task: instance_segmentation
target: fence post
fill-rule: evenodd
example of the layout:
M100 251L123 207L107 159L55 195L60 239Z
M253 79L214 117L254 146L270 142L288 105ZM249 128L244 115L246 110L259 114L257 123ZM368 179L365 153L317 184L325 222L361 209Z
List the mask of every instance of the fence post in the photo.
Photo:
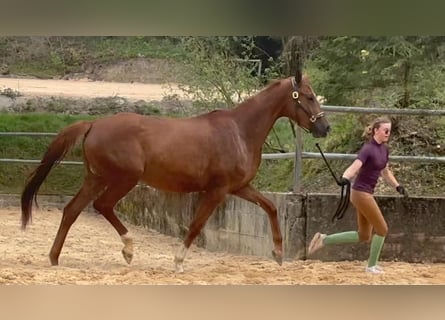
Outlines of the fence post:
M296 137L295 141L296 145L295 151L294 166L294 171L293 192L297 193L301 193L302 189L302 184L301 180L302 174L302 152L303 146L302 135L302 131L300 127L299 126L295 126L296 128L295 133L296 131Z

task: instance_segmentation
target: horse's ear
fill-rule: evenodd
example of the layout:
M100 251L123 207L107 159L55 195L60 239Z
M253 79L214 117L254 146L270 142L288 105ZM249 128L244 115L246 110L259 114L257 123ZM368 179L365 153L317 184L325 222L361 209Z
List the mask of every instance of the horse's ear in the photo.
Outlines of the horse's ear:
M296 67L295 74L295 79L299 87L302 79L302 67L303 63L302 62L302 58L300 54L298 54Z
M300 85L302 79L302 75L301 68L297 68L295 76L295 79L298 86Z

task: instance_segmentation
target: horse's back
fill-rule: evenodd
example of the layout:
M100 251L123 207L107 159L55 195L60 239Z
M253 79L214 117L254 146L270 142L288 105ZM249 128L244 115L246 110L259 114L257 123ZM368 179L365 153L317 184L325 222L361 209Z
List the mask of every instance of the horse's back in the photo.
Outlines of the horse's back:
M141 174L141 179L148 184L161 189L173 191L198 191L206 188L209 184L241 178L249 169L245 166L249 166L254 162L245 146L235 122L230 118L226 112L215 112L201 116L186 118L177 118L155 117L124 113L97 120L93 125L84 143L84 153L92 171L104 174L112 169L124 171L133 170Z
M191 156L197 156L201 148L205 147L207 139L209 126L207 122L192 118L186 119L180 119L146 116L129 113L120 113L115 115L99 119L94 122L84 141L84 154L88 162L100 166L105 163L114 165L114 166L131 164L140 168L144 168L147 162L152 163L163 163L170 166L173 158L187 158Z

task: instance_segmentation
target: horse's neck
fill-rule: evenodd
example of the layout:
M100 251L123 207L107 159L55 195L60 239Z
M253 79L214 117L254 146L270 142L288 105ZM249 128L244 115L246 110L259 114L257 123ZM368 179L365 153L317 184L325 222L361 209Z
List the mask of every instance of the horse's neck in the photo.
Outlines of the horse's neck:
M282 83L276 83L272 87L265 90L253 97L240 104L237 108L233 109L235 120L238 124L240 129L246 139L246 143L254 147L261 148L269 133L277 119L282 116L281 111L284 101L286 92L284 92ZM290 95L290 91L286 93Z

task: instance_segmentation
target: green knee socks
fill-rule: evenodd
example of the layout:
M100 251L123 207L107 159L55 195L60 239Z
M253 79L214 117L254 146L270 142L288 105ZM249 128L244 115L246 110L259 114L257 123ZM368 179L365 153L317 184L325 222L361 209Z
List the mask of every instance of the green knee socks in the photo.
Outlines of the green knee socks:
M357 231L349 231L327 235L324 239L323 242L324 245L328 245L346 243L359 243L359 236ZM370 255L368 261L368 267L375 266L380 256L381 251L384 243L385 237L374 234L372 238L370 249Z
M372 238L370 250L370 255L368 261L368 267L371 267L376 265L379 258L384 243L385 237L374 234Z
M346 231L348 232L344 232L327 235L323 241L323 244L327 245L345 243L358 243L359 241L359 236L357 231Z

